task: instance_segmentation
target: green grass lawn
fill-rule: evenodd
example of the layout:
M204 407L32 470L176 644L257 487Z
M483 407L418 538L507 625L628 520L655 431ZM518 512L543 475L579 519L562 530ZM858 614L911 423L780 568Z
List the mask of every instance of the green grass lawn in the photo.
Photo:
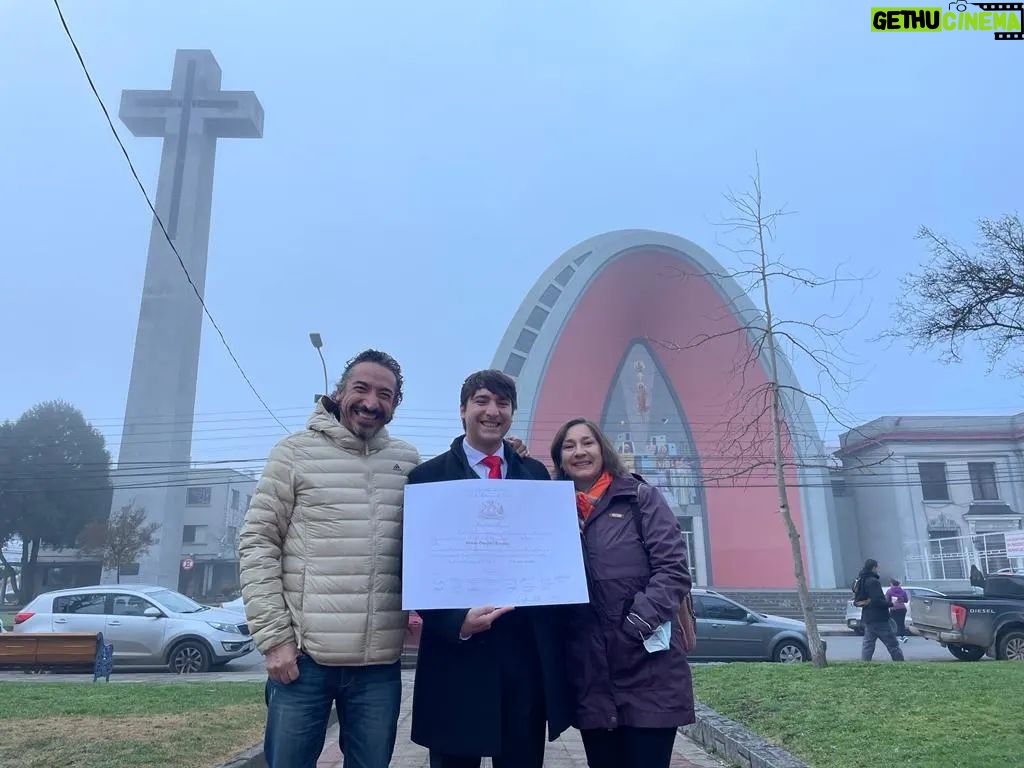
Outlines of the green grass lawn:
M262 683L67 683L0 682L0 766L26 768L60 768L163 766L182 768L208 768L261 741L265 714Z
M1003 768L1024 763L1024 664L1011 662L882 664L840 663L818 671L807 665L737 664L693 668L696 699L782 747L815 768L953 768Z

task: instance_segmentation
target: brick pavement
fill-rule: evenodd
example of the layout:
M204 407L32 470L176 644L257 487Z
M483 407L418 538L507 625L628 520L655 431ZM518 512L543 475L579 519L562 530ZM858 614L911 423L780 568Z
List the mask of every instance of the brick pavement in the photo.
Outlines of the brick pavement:
M395 753L391 764L393 768L428 768L429 763L427 750L410 742L412 684L414 672L406 669L403 673L403 695ZM586 762L583 746L577 731L571 729L555 742L547 745L544 768L585 768ZM671 768L722 768L725 764L709 756L702 748L680 734L677 739ZM343 764L338 744L338 726L334 725L328 732L325 747L318 762L318 768L338 768ZM490 760L484 759L482 768L490 768Z

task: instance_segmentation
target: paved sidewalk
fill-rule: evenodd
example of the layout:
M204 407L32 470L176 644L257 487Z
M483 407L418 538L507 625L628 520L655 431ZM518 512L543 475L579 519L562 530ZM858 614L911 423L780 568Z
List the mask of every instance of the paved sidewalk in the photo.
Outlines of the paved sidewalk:
M392 768L428 768L429 763L427 750L412 743L410 738L413 671L407 669L403 674L403 695L395 753L391 764ZM585 768L586 762L583 746L577 731L571 728L557 742L547 744L544 768ZM672 768L722 768L725 764L711 757L700 747L680 734L677 738ZM318 763L318 768L338 768L343 764L338 744L338 726L334 725L328 732L324 750ZM485 758L481 768L490 767L490 760Z

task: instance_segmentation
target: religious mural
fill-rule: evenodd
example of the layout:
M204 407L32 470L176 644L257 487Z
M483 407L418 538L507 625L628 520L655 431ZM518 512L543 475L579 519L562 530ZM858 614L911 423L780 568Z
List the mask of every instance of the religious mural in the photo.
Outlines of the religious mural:
M678 403L676 396L648 346L643 341L637 341L628 347L618 373L610 387L601 425L626 463L627 469L640 475L648 482L661 490L671 506L686 535L692 566L702 548L698 542L695 546L693 518L703 518L704 508L700 487L699 461L687 421Z

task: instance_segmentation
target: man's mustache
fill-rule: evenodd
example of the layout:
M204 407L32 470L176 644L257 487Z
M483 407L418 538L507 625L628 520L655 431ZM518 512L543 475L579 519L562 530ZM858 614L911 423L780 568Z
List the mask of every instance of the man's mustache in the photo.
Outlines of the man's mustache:
M378 409L370 409L360 406L356 406L351 409L353 413L360 414L372 417L378 417L383 416L383 411Z

